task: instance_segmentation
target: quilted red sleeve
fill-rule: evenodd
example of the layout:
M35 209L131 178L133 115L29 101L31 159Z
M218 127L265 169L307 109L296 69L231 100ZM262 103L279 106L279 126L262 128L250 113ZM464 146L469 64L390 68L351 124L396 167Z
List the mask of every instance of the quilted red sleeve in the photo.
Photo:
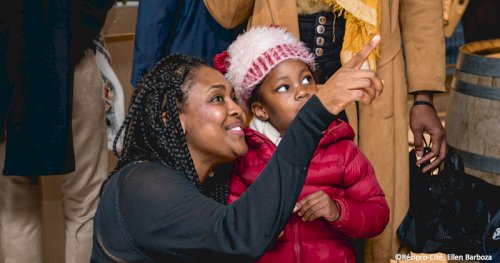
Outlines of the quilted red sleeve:
M236 171L232 171L230 179L229 184L228 205L239 199L241 195L245 192L248 186L244 183L242 179Z
M385 228L389 219L389 209L383 192L376 178L375 172L371 164L358 148L353 143L349 141L346 150L346 163L345 174L343 180L346 187L344 196L331 196L339 209L340 216L337 220L330 223L332 227L350 238L366 238L375 236L381 233Z

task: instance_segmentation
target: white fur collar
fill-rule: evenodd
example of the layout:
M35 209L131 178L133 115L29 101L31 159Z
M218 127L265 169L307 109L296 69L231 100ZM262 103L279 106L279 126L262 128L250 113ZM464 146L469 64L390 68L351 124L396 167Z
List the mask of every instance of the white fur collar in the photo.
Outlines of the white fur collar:
M270 122L260 120L254 116L251 121L248 127L264 135L269 139L277 146L280 142L281 138L280 134L277 129L272 126Z

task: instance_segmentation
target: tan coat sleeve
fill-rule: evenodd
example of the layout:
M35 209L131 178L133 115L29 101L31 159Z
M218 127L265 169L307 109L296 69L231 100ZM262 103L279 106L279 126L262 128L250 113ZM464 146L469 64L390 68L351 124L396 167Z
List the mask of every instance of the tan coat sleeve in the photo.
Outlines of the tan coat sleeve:
M413 92L425 90L440 91L445 91L445 44L444 39L442 2L434 0L400 0L400 20L402 37L406 64L406 69L408 85L408 92Z
M248 19L253 12L254 0L204 0L204 3L207 9L214 19L223 27L229 29L233 28L240 25Z

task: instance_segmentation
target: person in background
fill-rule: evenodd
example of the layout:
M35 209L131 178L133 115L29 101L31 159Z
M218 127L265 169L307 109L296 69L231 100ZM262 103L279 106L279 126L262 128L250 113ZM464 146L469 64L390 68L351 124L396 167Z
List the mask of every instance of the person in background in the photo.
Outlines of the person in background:
M60 174L66 227L65 263L89 262L92 243L92 220L97 204L100 186L107 176L107 159L103 88L101 76L95 61L93 41L97 36L114 1L91 0L77 1L66 0L62 1L11 1L8 8L0 8L0 133L5 136L5 142L0 143L0 169L4 170L0 178L0 262L42 262L42 222L40 176Z
M383 193L370 163L353 142L354 133L350 125L341 120L336 120L325 130L311 161L307 177L296 207L275 247L267 251L257 262L280 262L357 262L349 239L373 237L383 231L389 219L389 209ZM228 203L232 203L241 197L249 186L255 181L268 162L284 134L300 109L317 91L314 75L315 64L313 56L305 46L291 35L280 28L268 27L256 27L239 36L228 48L226 62L213 65L230 65L221 68L239 96L241 106L254 114L248 128L244 129L246 141L248 145L248 153L235 161L230 181ZM376 81L374 72L368 70L360 72L360 81ZM354 79L344 85L357 86L361 83ZM252 72L258 72L257 77L253 78ZM347 74L338 70L337 75Z
M372 163L390 208L391 216L387 227L381 235L367 240L364 249L364 260L370 263L385 263L398 252L399 244L396 232L409 207L408 115L411 129L415 138L414 145L418 155L423 156L423 132L431 135L432 151L419 160L419 165L432 159L431 164L423 168L425 172L435 168L445 159L446 149L444 129L433 106L433 92L445 92L445 53L442 6L442 1L398 0L246 0L239 1L225 0L204 0L205 5L214 18L225 28L232 28L248 20L248 27L273 24L282 26L308 46L316 56L345 63L365 41L375 34L381 34L381 44L379 50L369 57L364 67L376 71L385 84L384 93L380 99L369 105L354 105L346 110L349 123L354 129L360 149ZM413 95L414 103L409 115L407 109L408 94ZM341 31L344 37L338 36ZM320 70L322 66L319 58Z
M302 108L282 139L280 144L262 174L240 199L227 206L227 180L212 184L220 175L214 175L213 170L216 165L234 160L248 152L242 129L245 119L243 111L238 105L234 89L217 70L210 67L200 59L174 54L164 58L143 78L134 93L127 117L119 133L124 132L124 149L118 156L118 165L102 189L101 197L94 221L94 243L92 257L92 262L251 262L260 256L275 240L285 225L294 207L303 185L311 158L324 129L335 119L337 114L354 101L369 103L384 89L379 78L373 76L373 81L354 88L338 85L352 79L345 75L334 76L331 82L315 94ZM362 62L380 42L376 38L368 43L353 60L345 65L345 71L358 72Z
M210 15L201 1L197 0L184 0L176 1L154 0L139 0L138 14L136 28L133 66L131 80L132 85L136 87L142 76L150 70L160 59L169 54L180 53L193 56L200 57L207 61L211 61L212 57L226 48L235 38L241 31L242 27L237 27L234 29L228 30L219 25Z
M500 1L494 0L444 0L443 5L445 32L446 36L450 37L461 20L463 28L465 43L476 41L500 38L500 30L498 30L498 25L500 25Z

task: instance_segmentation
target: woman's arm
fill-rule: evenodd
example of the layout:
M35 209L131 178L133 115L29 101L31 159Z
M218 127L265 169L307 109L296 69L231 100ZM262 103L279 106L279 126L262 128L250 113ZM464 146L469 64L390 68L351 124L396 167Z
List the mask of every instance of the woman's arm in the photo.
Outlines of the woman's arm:
M303 108L285 134L271 160L258 178L239 199L231 205L224 206L203 195L181 175L166 175L159 171L140 172L141 176L129 176L127 180L121 183L119 202L123 204L118 212L125 218L122 231L126 232L136 246L147 253L191 259L240 258L258 258L277 236L286 223L297 200L305 180L310 160L324 129L335 119L314 96ZM169 177L168 181L160 180Z

